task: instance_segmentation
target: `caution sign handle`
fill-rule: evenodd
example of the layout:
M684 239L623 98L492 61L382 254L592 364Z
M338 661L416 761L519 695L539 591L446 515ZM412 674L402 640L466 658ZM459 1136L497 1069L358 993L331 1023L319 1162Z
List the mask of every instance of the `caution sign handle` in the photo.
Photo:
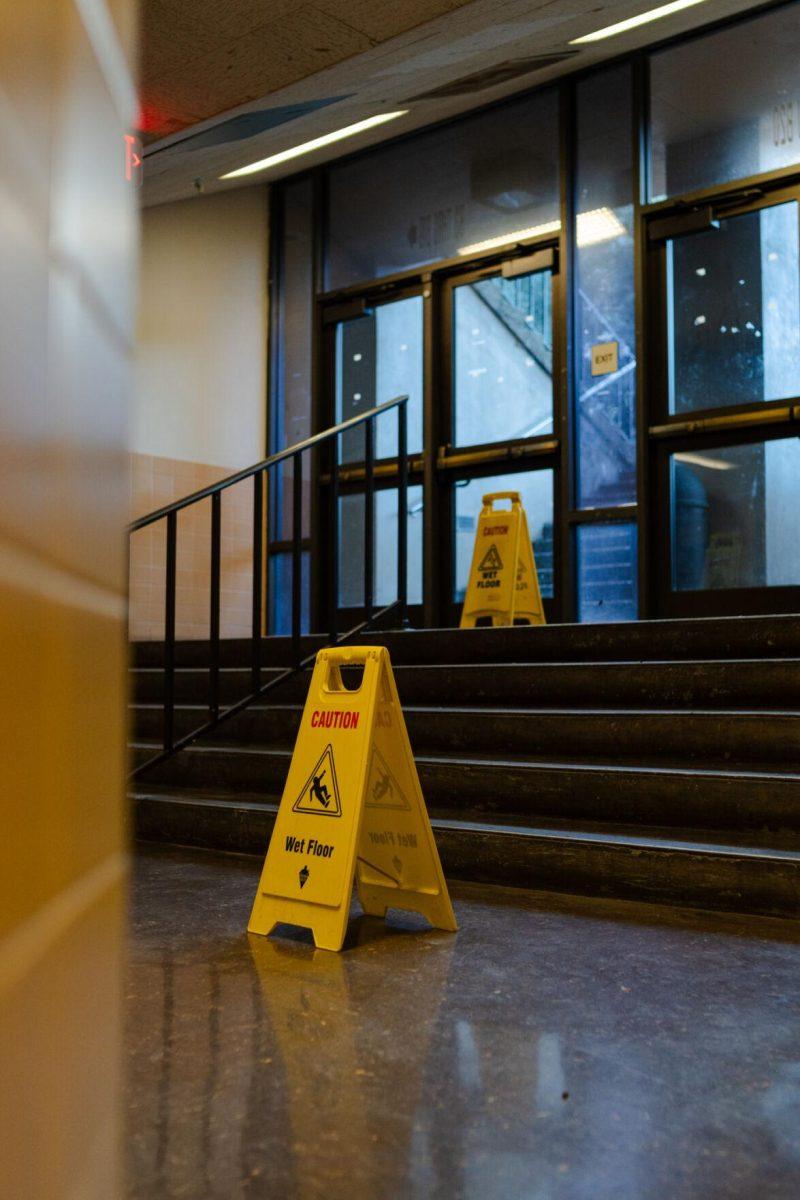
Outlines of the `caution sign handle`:
M513 491L502 491L485 494L482 498L482 503L484 507L493 508L494 501L501 500L507 500L514 504L519 504L521 507L521 496L519 492Z

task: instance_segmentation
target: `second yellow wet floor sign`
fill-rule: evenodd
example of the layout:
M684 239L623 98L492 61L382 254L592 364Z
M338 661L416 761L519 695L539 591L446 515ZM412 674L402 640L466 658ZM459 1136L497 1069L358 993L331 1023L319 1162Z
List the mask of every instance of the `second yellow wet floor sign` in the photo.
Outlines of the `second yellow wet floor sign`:
M455 931L457 927L415 767L387 649L378 647L321 650L316 661L292 760L248 927L249 932L268 935L278 922L311 927L317 947L339 951L345 939L354 877L362 907L367 914L384 916L389 907L419 911L436 927ZM344 686L341 667L364 665L359 688L352 690Z
M510 491L485 494L476 534L472 561L460 626L473 627L480 623L504 626L522 623L538 625L546 623L526 514L519 493ZM497 509L495 502L510 501L510 509Z

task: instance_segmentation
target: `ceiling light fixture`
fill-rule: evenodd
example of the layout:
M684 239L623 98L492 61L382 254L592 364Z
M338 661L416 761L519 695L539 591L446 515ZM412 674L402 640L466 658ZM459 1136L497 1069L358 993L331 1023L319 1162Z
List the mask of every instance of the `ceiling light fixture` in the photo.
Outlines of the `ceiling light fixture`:
M691 452L680 452L673 455L675 460L708 469L726 471L736 469L736 464L732 462L707 456L702 454Z
M578 247L582 248L615 239L625 234L625 227L613 211L608 206L577 214L576 227L576 238Z
M614 239L627 233L625 227L613 211L606 207L577 214L577 229L576 233L578 246L583 247ZM464 246L457 250L458 256L469 256L491 250L513 245L532 239L560 232L561 226L560 221L556 220L518 230Z
M280 152L225 174L219 178L225 180L250 175L302 156L380 125L406 115L409 110L401 110L393 112L378 114L353 124L320 136L302 144Z
M559 232L561 227L559 221L552 221L540 225L515 231L493 238L467 245L456 250L459 256L467 256L508 245L512 245L536 237Z
M671 2L596 31L571 40L569 45L579 45L605 39L623 33L647 23L663 18L705 1L703 0L673 0Z

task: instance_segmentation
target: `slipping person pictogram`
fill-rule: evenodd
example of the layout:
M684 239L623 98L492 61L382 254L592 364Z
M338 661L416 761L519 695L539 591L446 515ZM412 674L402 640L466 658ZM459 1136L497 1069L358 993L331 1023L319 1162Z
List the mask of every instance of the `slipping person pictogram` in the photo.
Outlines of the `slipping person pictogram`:
M500 555L497 549L496 545L492 544L481 561L478 568L479 572L497 571L503 569L503 563Z
M408 811L410 807L408 800L392 775L391 771L384 757L378 748L374 746L371 759L366 803L367 807L376 808L396 809Z
M319 760L315 765L293 807L294 812L338 817L342 816L342 810L337 776L331 744L328 744Z
M322 782L324 776L324 772L319 775L314 775L311 787L311 794L327 809L330 804L330 794L327 788Z

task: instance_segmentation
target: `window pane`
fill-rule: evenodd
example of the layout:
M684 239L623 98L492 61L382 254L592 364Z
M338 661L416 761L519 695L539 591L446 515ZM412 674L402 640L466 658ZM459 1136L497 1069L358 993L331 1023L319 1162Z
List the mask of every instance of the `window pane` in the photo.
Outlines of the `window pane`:
M307 180L278 190L276 203L282 204L283 228L279 250L281 282L276 316L275 379L276 393L273 406L272 451L278 451L309 436L311 412L312 276L313 249L312 240L312 197L311 182Z
M577 531L578 573L578 620L586 623L628 621L636 620L638 614L637 552L637 528L635 524L616 522L605 524L580 525Z
M339 602L344 607L362 607L364 602L364 535L365 495L361 493L340 497ZM375 602L378 607L388 605L397 598L397 489L381 489L375 493ZM408 604L422 604L423 500L421 486L408 487Z
M456 563L454 600L459 603L464 599L472 556L478 519L481 511L483 494L505 491L519 491L527 516L542 597L553 598L553 470L547 469L523 473L517 472L504 475L459 481L455 485L455 543Z
M289 635L292 631L292 556L288 553L270 554L268 581L268 626L270 634L279 635ZM301 557L302 584L301 631L306 634L310 629L309 613L309 575L310 555L304 552Z
M551 271L542 271L512 279L492 278L454 288L454 444L460 446L530 437L553 431Z
M800 509L800 439L789 438L748 445L676 453L671 456L672 555L672 585L675 591L789 585L800 585L800 539L797 535L797 514Z
M797 5L792 5L654 54L650 61L652 132L651 136L650 199L655 200L792 165L800 159L800 18Z
M546 231L559 227L557 92L548 91L407 139L330 169L330 203L328 289L339 288L457 255L488 239L517 240L544 226Z
M577 104L576 307L577 474L578 508L611 506L636 501L636 384L632 178L631 70L627 65L594 75L577 85ZM608 346L617 366L609 373L599 373L599 362L593 362L593 346Z
M670 409L672 413L736 404L755 403L795 396L800 392L800 250L798 244L798 204L792 202L721 221L719 228L675 240L668 245Z
M407 443L409 453L418 453L422 447L423 335L423 300L419 295L379 306L371 314L338 324L336 334L336 423L346 420L402 394L408 395L407 416ZM393 411L378 418L375 433L377 458L397 455L397 412ZM340 444L341 461L363 461L365 454L365 432L362 426L342 436Z
M275 203L281 207L282 237L278 250L280 286L273 321L274 359L274 390L271 407L270 450L275 452L305 439L311 431L312 306L313 298L312 271L313 252L312 237L312 193L310 180L275 189ZM270 515L271 535L282 540L292 535L292 462L287 462L274 469L271 482L273 488ZM310 503L308 474L309 466L306 458L303 510L304 518L304 536L308 534Z

